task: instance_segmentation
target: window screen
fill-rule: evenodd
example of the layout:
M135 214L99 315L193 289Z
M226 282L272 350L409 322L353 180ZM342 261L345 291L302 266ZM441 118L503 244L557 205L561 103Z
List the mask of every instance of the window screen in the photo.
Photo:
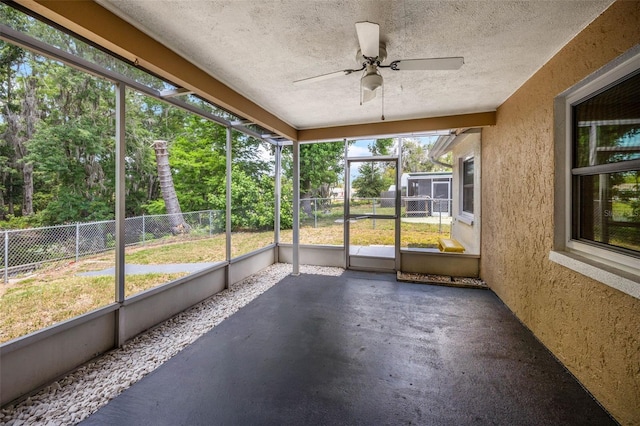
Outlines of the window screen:
M462 211L473 214L474 208L474 162L473 158L463 161L463 174L462 178L463 184Z
M573 106L574 129L572 178L573 182L573 199L572 230L573 238L640 256L640 72L606 88L588 99Z

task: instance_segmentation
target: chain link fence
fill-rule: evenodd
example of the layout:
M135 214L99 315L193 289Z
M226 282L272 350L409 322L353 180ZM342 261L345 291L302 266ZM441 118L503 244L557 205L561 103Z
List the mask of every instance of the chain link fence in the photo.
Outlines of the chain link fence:
M68 259L78 260L84 256L102 253L115 248L115 220L16 230L0 231L0 244L4 245L0 253L0 264L3 269L5 284L10 276L35 270L45 263ZM125 219L125 246L142 245L181 234L189 239L197 239L224 232L225 227L224 212L219 210L206 210L172 215L145 215ZM344 213L344 199L330 198L307 198L301 200L300 226L318 227L323 222L336 222L342 220ZM451 215L451 200L416 197L402 197L401 218L422 218L439 217L438 225L442 225L442 218ZM394 214L395 198L354 198L350 203L352 214Z
M48 262L70 259L79 260L82 256L93 255L115 249L115 220L16 230L0 231L3 245L3 249L0 254L0 261L4 271L4 283L10 276L31 271ZM190 239L202 238L224 232L224 212L217 210L203 211L169 215L147 215L125 219L125 246L142 245L165 238L183 235Z
M344 202L342 198L302 198L300 202L300 211L301 225L317 227L322 221L341 219L344 214ZM401 197L401 218L433 218L440 219L450 217L452 210L452 199L424 197ZM350 200L350 214L395 214L395 198L388 197L362 198L355 197ZM441 224L444 220L436 220Z

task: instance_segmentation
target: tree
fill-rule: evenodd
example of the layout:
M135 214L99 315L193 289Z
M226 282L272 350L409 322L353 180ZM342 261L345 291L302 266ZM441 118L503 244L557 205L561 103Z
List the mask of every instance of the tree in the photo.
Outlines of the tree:
M389 180L385 178L384 173L380 166L373 162L364 162L359 169L359 176L353 180L352 185L356 192L356 197L367 198L377 198L381 196L381 192L387 189L390 185Z
M395 180L394 176L396 172L392 163L383 163L376 161L372 158L372 162L363 162L358 169L359 176L353 180L352 185L356 192L356 196L364 198L376 198L380 197L382 191L386 190ZM373 156L382 156L389 155L390 151L393 146L393 139L389 138L377 139L371 142L368 147Z
M169 216L169 221L171 225L171 229L173 234L184 233L188 233L190 229L189 225L185 221L180 206L173 182L171 170L169 163L167 147L167 142L162 140L155 140L154 145L158 174L162 196L164 200L166 211Z
M369 150L373 156L385 156L390 155L391 149L394 144L394 139L390 138L384 138L380 139L376 139L371 143L369 145Z
M300 195L302 204L301 208L308 215L313 215L313 209L311 203L311 198L321 198L315 201L320 204L327 203L333 188L341 182L344 171L344 143L343 141L309 144L300 145ZM293 178L292 155L290 150L283 151L283 165L284 175L290 182Z
M326 198L330 196L331 190L339 181L344 170L343 162L341 161L344 154L344 142L331 142L329 143L323 143L302 145L300 149L300 188L305 197L315 197Z
M5 80L4 87L5 102L2 109L2 116L6 124L3 133L3 139L13 150L12 165L21 172L23 189L22 214L28 216L33 214L33 165L25 160L28 154L28 144L34 133L37 124L40 118L38 107L38 83L37 68L32 60L27 67L26 61L33 56L24 52L16 52L15 47L8 47L6 45L2 47L2 61L3 68L2 75ZM27 70L19 74L17 70L22 68Z
M413 139L401 139L402 151L401 159L402 163L402 168L403 172L408 173L432 171L434 164L428 159L428 148L417 141Z
M273 175L265 174L258 179L248 175L240 165L234 165L232 169L231 184L231 204L232 208L231 223L234 231L249 231L273 229L275 213L275 181ZM210 200L214 209L225 210L226 206L226 197L224 192L212 195ZM281 227L292 227L292 214L289 208L281 209Z
M174 183L181 206L187 211L198 211L212 208L211 195L225 194L226 157L224 147L226 140L226 129L222 126L196 116L191 116L186 119L185 131L172 142L170 149L170 164L175 176Z
M34 164L37 179L42 189L46 188L53 196L42 211L43 219L49 223L61 223L82 220L100 220L114 216L113 186L107 187L105 172L102 162L108 157L113 147L105 144L104 136L97 132L93 122L85 117L81 117L53 126L47 126L39 130L31 141L31 152L28 157L29 163Z

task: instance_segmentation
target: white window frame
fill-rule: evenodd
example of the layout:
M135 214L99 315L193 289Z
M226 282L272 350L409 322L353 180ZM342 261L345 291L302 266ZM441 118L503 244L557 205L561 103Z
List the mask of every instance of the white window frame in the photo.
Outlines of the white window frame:
M572 106L600 90L640 69L640 44L585 79L556 97L554 108L554 132L556 171L555 175L554 212L555 225L554 236L554 247L549 256L550 260L619 290L640 300L640 258L581 242L572 238L572 181L571 177L573 144Z
M464 210L464 191L465 187L464 178L465 177L464 170L464 164L472 160L474 165L472 186L473 188L472 197L475 198L475 174L476 164L474 156L467 156L460 159L460 215L465 216L471 220L473 220L475 211L468 212ZM475 200L474 201L474 205L473 209L475 210Z

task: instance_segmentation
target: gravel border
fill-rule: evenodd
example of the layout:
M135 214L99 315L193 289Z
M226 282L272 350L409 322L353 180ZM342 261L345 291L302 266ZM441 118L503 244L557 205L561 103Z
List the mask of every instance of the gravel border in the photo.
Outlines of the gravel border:
M91 361L15 405L10 405L0 410L0 424L9 426L32 425L63 425L75 424L83 420L180 351L291 273L293 265L277 263L188 309L124 344L121 348L113 350ZM345 272L342 268L301 265L300 273L338 276Z
M410 273L398 271L396 277L397 281L413 283L439 285L452 287L469 288L487 289L489 288L483 280L477 278L442 275L415 273Z

